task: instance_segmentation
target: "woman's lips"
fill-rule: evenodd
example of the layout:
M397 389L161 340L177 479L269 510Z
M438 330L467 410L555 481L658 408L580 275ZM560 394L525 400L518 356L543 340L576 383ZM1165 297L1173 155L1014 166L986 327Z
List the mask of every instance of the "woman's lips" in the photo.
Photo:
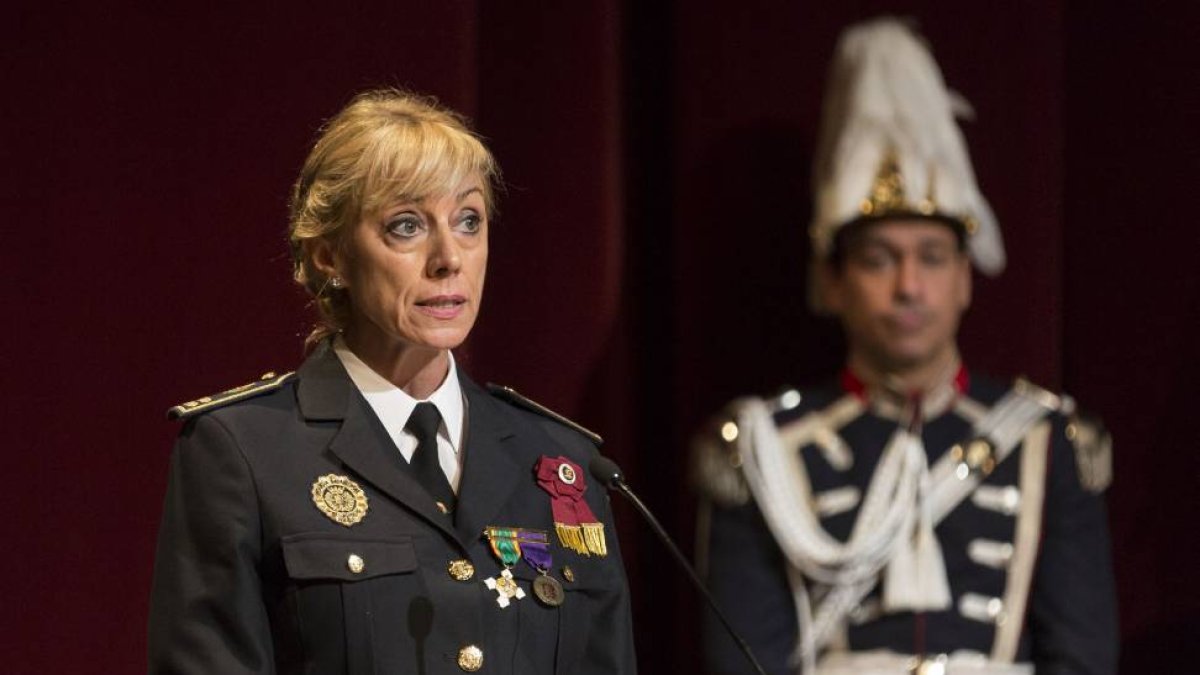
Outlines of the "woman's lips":
M416 305L421 312L429 316L440 319L452 319L461 314L466 303L466 297L459 295L440 295L418 301Z

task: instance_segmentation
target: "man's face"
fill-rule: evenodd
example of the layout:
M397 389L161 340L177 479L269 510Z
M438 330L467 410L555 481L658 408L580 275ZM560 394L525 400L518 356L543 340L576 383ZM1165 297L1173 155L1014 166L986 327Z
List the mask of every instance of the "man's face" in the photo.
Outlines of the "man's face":
M823 273L826 305L841 319L852 353L869 360L873 367L885 373L898 373L937 363L956 349L955 340L961 315L969 307L971 296L971 277L968 257L960 249L957 235L948 225L923 219L896 219L865 225L865 229L848 237L843 264L840 270L827 266Z

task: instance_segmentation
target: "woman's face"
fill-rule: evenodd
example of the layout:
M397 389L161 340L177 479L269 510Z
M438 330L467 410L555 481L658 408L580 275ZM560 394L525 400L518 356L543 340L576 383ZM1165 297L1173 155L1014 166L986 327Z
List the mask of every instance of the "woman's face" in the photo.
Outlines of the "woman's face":
M363 218L332 253L336 270L350 296L351 316L346 334L356 342L386 349L421 347L440 350L456 348L466 339L475 321L481 303L488 252L488 221L482 181L477 177L465 182L461 189L427 198L419 202L395 202Z

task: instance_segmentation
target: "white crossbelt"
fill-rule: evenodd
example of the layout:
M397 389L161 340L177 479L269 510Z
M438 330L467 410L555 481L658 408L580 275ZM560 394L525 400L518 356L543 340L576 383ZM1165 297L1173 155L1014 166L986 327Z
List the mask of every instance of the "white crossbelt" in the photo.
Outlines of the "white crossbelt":
M850 536L844 544L824 531L814 510L809 480L801 452L785 448L766 402L755 397L735 401L734 409L740 432L737 440L747 482L788 563L801 631L796 655L809 673L814 672L815 652L828 642L846 615L872 590L883 568L899 558L905 562L888 572L884 601L893 600L889 609L946 607L949 600L942 555L931 530L977 486L982 476L963 469L961 461L946 452L930 469L920 438L899 427L888 442L872 477ZM973 437L990 439L997 464L1010 454L1031 426L1053 408L1053 402L1017 387L1000 400L973 427ZM805 578L830 587L814 614ZM821 427L821 416L813 412L811 420L802 419L797 425L811 424L814 434ZM888 589L915 590L916 597L888 597Z

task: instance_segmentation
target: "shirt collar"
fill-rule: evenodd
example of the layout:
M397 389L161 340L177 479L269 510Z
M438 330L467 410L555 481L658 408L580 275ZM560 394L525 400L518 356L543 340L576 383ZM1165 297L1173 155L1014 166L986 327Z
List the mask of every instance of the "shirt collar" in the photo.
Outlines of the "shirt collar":
M368 402L387 429L402 429L418 403L422 402L403 391L371 368L349 349L340 333L334 338L333 345L335 352L354 384ZM449 365L446 377L440 386L425 400L435 405L442 417L443 425L439 430L447 439L457 454L460 450L465 412L464 398L457 372L456 362L452 352L448 351Z

